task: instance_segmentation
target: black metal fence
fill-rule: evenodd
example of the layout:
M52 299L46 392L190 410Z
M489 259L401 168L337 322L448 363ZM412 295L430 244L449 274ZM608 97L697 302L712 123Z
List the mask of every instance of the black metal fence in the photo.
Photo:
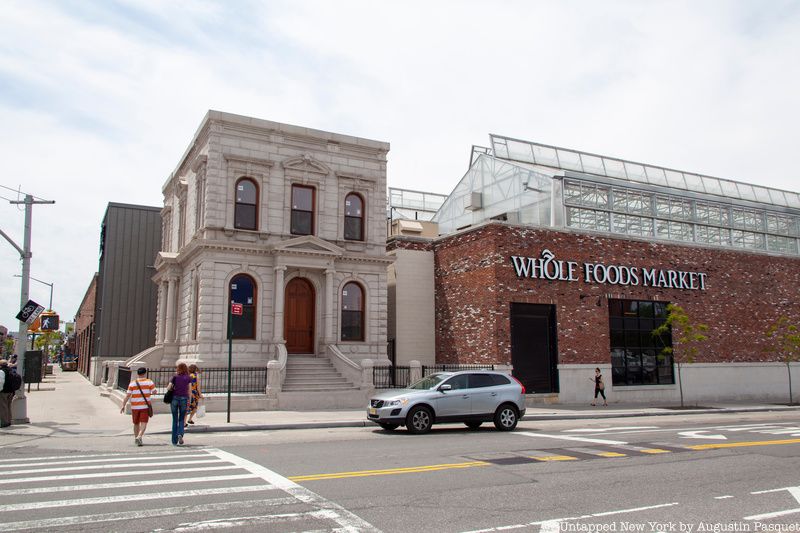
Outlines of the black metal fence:
M373 380L375 388L403 388L409 385L410 375L410 367L406 366L384 366L382 367L373 367Z
M389 366L387 367L373 367L373 381L375 388L402 388L407 387L410 383L410 367L406 366ZM422 365L422 376L424 377L436 372L451 372L469 370L494 370L496 365L462 364L440 364L436 365Z
M265 393L267 385L267 367L236 367L231 369L231 393ZM200 388L203 394L226 393L228 385L228 368L203 368L199 374ZM148 370L148 377L154 382L159 393L164 393L175 371L173 367Z
M123 391L127 391L129 385L131 380L131 368L119 366L118 369L118 376L117 385L118 389Z

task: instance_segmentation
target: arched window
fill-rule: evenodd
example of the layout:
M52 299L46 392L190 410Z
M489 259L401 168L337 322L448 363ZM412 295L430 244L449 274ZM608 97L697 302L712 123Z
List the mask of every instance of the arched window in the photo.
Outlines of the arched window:
M363 221L364 217L363 202L361 196L355 193L349 193L345 199L344 237L346 240L356 240L360 241L364 239L364 226Z
M236 181L235 199L234 227L239 229L256 230L258 225L258 188L254 181L248 178L243 178Z
M342 341L364 341L364 301L363 290L360 285L354 282L349 282L342 288L341 303L341 314L342 318L341 337Z
M242 304L242 315L231 315L232 338L237 339L254 339L255 335L256 315L255 311L256 307L256 286L254 280L249 276L244 274L240 274L233 277L229 286L229 295L225 317L231 312L231 303Z

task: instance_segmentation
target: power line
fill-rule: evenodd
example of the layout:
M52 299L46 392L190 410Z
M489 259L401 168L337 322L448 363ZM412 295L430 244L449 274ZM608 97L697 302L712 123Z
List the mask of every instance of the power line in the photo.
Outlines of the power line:
M14 192L18 194L18 196L23 196L28 195L35 199L40 200L46 200L43 198L39 197L32 194L26 193L22 191L18 188L16 189L2 185L0 183L0 188L6 189L10 191ZM13 200L8 200L11 201Z

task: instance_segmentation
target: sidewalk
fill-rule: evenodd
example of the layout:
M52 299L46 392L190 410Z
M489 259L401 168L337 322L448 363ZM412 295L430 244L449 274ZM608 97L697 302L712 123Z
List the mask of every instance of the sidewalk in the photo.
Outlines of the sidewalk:
M109 436L130 434L131 426L130 415L122 415L112 401L99 395L99 390L77 372L63 372L56 367L52 376L48 376L38 392L34 385L28 397L28 414L31 424L12 426L0 432L0 438L6 430L18 434L43 436L68 434L89 436L93 434ZM204 418L196 419L196 424L190 427L188 433L349 427L374 427L373 423L367 421L364 409L343 410L232 412L229 424L225 412L208 413ZM558 420L681 415L689 414L773 411L799 411L800 407L789 407L784 405L747 403L706 404L705 408L691 409L676 409L672 406L659 406L621 405L612 403L609 407L592 407L588 405L546 405L528 408L523 420ZM170 414L156 414L149 425L147 434L170 433L171 419Z

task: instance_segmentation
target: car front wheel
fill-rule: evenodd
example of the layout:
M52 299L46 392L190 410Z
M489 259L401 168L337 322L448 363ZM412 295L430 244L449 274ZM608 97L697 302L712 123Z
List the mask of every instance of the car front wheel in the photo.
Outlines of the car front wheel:
M517 408L510 404L503 404L496 410L494 418L494 424L497 430L502 431L512 431L517 425L519 416Z
M430 410L423 406L418 406L411 409L406 418L406 426L409 432L416 434L423 434L428 432L431 428L433 421L433 416Z

